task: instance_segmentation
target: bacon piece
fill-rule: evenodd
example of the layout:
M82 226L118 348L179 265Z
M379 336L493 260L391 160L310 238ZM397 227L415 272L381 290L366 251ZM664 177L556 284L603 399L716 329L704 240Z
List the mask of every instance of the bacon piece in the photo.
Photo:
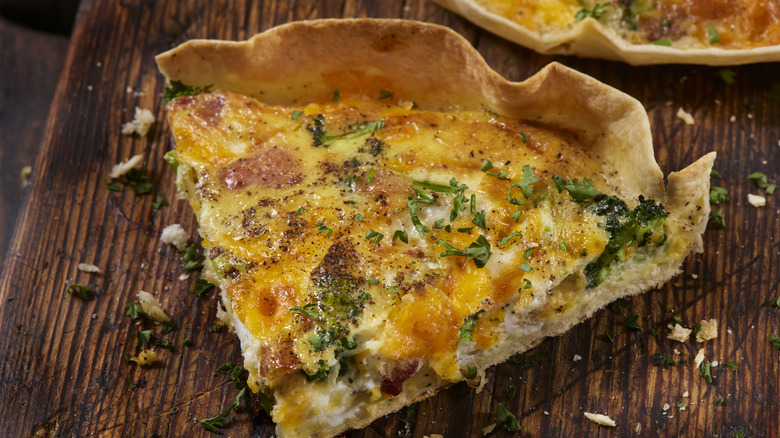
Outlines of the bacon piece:
M381 392L396 396L402 392L403 383L416 373L419 367L419 361L415 359L405 361L397 362L395 366L392 370L389 375L385 375L380 385Z

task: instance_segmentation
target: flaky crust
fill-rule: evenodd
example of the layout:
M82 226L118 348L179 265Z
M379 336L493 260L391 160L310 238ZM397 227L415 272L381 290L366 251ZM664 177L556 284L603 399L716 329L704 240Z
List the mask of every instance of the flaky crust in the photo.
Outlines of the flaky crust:
M707 155L689 168L671 176L668 196L664 187L663 175L654 158L648 118L641 104L633 98L582 74L554 62L523 83L509 82L493 71L467 41L454 32L441 26L401 20L352 19L297 22L271 29L244 42L194 40L156 57L160 69L167 78L195 86L213 85L214 89L228 89L253 96L267 103L284 104L329 100L335 87L343 94L348 93L375 96L384 88L427 109L488 109L507 116L532 120L575 133L593 154L601 158L610 172L614 170L619 176L610 181L619 196L634 200L640 193L668 204L671 220L680 223L688 251L701 250L701 240L709 210L707 199L709 179L714 153ZM680 270L680 260L658 269L652 277L637 283L625 284L617 280L589 290L593 296L575 305L576 311L568 313L533 336L506 342L482 355L477 364L481 369L498 363L541 342L546 337L561 334L616 298L640 293L665 282ZM384 399L368 414L353 418L334 428L322 431L316 436L331 436L352 428L364 427L377 418L432 395L450 383L442 382L437 386Z
M593 18L587 18L574 24L569 28L554 32L541 33L532 31L506 18L489 11L472 0L433 0L483 28L502 37L543 54L562 54L622 61L632 65L677 64L697 64L718 66L780 61L780 46L773 46L747 49L729 50L718 48L696 49L683 49L650 44L631 44Z

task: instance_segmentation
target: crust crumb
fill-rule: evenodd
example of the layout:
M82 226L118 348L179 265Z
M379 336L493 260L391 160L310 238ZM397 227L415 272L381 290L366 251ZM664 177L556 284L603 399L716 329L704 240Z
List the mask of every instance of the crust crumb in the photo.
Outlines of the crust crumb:
M123 162L114 165L109 176L111 178L118 178L128 172L136 166L141 162L143 158L143 154L139 154L134 156Z
M679 324L675 324L675 326L669 328L672 330L667 337L669 339L680 342L685 342L689 337L692 332L692 330L684 327Z
M748 194L748 203L755 207L762 207L766 205L766 198L762 196L750 194Z
M136 106L135 111L134 120L123 125L121 131L125 135L130 135L137 134L142 137L146 136L151 126L156 120L154 116L150 110L140 108Z
M693 116L689 113L685 111L682 107L680 107L677 112L676 114L678 118L682 119L687 125L694 125L695 123Z
M591 421L602 426L615 427L616 425L615 421L609 417L605 415L601 414L597 414L585 412L584 415Z
M696 341L701 343L718 337L718 324L716 319L713 318L709 320L701 320L700 322L701 330L697 333L696 337Z

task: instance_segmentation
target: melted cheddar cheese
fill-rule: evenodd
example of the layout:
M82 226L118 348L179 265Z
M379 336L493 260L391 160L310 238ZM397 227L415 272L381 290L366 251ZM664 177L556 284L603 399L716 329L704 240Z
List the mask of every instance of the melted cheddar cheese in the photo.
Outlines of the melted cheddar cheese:
M699 48L744 49L780 45L780 1L776 0L623 0L617 1L585 0L474 0L490 12L508 19L532 31L541 33L556 32L570 28L577 22L587 17L594 17L632 44L652 44L665 45L684 49Z
M602 160L570 133L484 111L424 111L389 95L386 99L346 97L334 102L275 107L226 90L174 99L167 108L176 148L177 181L196 212L204 245L218 273L223 296L241 341L251 389L272 392L276 403L271 416L288 436L305 436L399 394L404 388L463 381L471 356L503 341L522 319L554 318L583 295L586 267L600 259L610 238L604 218L556 186L555 178L587 180L601 192L609 192ZM654 234L654 249L685 252Z

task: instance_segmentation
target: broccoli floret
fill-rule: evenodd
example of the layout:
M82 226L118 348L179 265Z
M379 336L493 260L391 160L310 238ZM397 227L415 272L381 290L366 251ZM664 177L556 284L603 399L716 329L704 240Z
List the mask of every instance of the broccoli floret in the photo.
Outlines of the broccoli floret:
M598 195L588 207L594 214L605 217L605 229L610 233L610 238L602 255L595 261L587 265L584 271L587 281L587 288L597 287L609 276L612 266L617 262L625 258L626 253L650 243L655 239L656 244L661 245L665 242L664 225L668 213L663 205L640 195L638 199L639 203L633 210L629 210L625 203L615 196Z

